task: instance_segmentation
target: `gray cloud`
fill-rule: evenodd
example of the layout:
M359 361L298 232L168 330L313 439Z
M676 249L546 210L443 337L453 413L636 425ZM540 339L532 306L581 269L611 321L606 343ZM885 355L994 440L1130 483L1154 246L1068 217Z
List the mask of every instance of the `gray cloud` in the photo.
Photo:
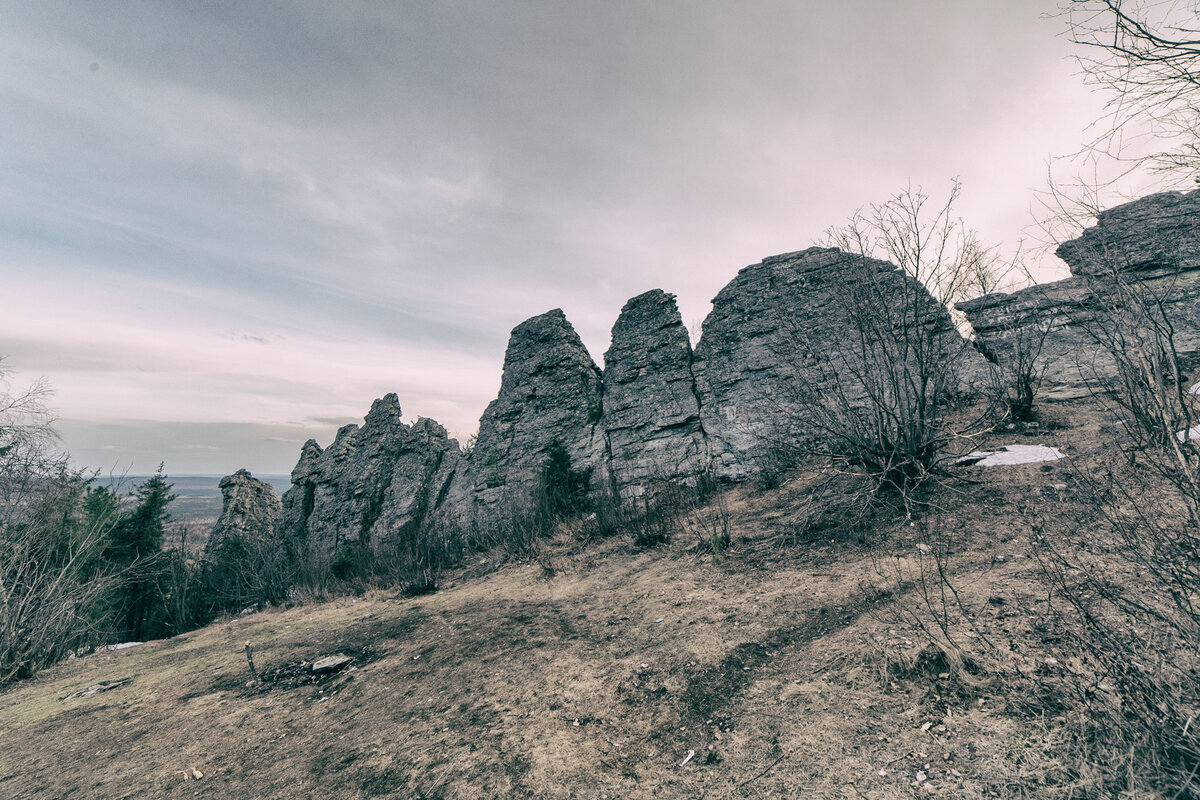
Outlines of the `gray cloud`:
M20 371L49 376L75 437L130 435L142 472L150 452L179 452L183 471L198 471L169 438L139 437L132 419L217 425L287 425L290 421L359 418L374 396L397 390L407 411L435 417L459 436L468 435L497 386L506 335L523 317L562 306L598 358L623 300L653 286L678 293L685 320L703 317L710 299L737 269L766 255L806 246L862 204L884 199L911 180L936 191L960 174L967 188L962 212L991 239L1018 239L1049 154L1071 150L1098 106L1072 73L1051 0L972 5L932 0L902 4L759 2L458 3L316 2L45 2L6 8L0 47L0 269L8 295L23 299L0 319L0 352ZM268 451L249 440L229 446L227 471ZM295 453L269 466L285 472Z

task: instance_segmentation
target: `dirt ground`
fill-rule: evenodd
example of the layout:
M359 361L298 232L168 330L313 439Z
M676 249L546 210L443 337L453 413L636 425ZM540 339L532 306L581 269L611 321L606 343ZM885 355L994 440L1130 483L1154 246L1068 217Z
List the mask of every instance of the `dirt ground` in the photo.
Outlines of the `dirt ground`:
M946 487L934 528L895 517L875 520L865 536L797 537L800 480L773 490L736 489L726 497L734 544L717 558L683 534L666 547L637 552L625 536L584 545L565 534L544 546L539 563L489 565L486 554L445 580L439 592L415 599L381 591L318 605L246 614L173 639L67 661L0 695L0 796L15 798L575 798L759 798L1050 797L1057 770L1053 744L1061 731L995 681L931 656L916 620L937 618L920 578L929 561L924 542L953 541L948 564L973 622L959 628L965 651L979 635L994 638L1032 671L1047 659L1018 609L1043 599L1023 511L1035 506L1068 520L1078 515L1071 498L1076 459L1052 463L965 471L968 480ZM989 440L1053 444L1073 455L1105 436L1098 423ZM355 658L351 667L320 680L311 678L311 661L336 652ZM126 678L127 685L81 698L61 699L98 682ZM243 648L249 641L260 680L253 683Z

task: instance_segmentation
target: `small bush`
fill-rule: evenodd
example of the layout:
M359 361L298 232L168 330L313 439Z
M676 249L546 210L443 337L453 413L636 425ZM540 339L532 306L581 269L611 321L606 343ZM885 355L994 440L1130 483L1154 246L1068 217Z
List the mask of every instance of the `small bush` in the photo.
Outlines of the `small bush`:
M371 552L359 542L349 542L342 545L334 554L329 564L329 574L335 579L346 582L356 581L366 577L369 573L372 563Z
M561 517L579 513L588 507L588 498L589 472L585 470L578 470L574 468L568 451L559 438L554 438L547 448L544 462L540 470L538 483L539 501L544 504L549 514L556 517Z

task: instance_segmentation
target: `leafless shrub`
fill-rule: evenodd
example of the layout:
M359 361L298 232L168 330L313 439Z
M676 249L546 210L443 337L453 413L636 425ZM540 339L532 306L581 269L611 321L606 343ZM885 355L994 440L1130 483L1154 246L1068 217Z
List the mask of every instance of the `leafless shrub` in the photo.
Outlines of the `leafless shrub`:
M65 457L55 451L51 417L44 404L48 391L42 381L23 391L13 390L0 364L0 626L0 684L28 677L73 650L105 635L102 604L115 579L100 561L106 538L115 523L115 508L87 513L88 481L87 477L68 468Z
M189 584L185 573L175 579L175 604L183 614L187 594L194 609L193 613L208 618L230 611L236 612L251 607L281 602L287 595L290 585L296 581L295 564L289 563L283 550L267 531L260 534L230 534L208 549L198 568L187 569L188 559L185 540L172 556L176 571L199 573ZM310 574L304 569L300 575Z
M1040 523L1035 523L1035 539L1045 579L1057 600L1062 660L1075 659L1077 667L1056 677L1056 682L1085 714L1087 724L1075 741L1083 766L1101 793L1152 791L1171 797L1200 797L1200 651L1200 450L1192 434L1198 409L1196 396L1189 394L1170 306L1170 292L1126 279L1114 252L1102 294L1107 305L1091 319L1089 329L1111 363L1115 376L1096 372L1093 392L1119 420L1123 434L1116 443L1124 459L1097 474L1080 476L1079 493L1093 517L1058 537Z
M714 561L719 560L722 555L731 545L731 519L726 495L720 491L707 496L693 490L687 497L687 501L682 510L681 519L681 527L695 538L697 551L710 555Z
M801 320L787 320L786 351L778 354L789 379L781 383L783 393L774 399L789 430L764 432L765 446L791 455L784 460L799 461L802 456L818 455L845 470L867 476L875 491L895 494L911 513L915 491L934 475L944 474L956 447L983 424L984 411L969 419L948 416L947 411L962 404L968 380L961 370L972 346L954 327L946 304L980 281L987 254L952 211L961 187L956 181L945 204L931 211L927 194L912 188L854 217L845 227L830 232L830 243L844 252L843 264L831 286L833 313L845 320L846 337L832 347L813 341ZM883 261L897 265L892 271Z
M914 631L924 641L918 657L907 651L892 654L892 661L902 664L915 658L930 660L941 666L938 672L950 672L960 681L977 685L985 672L998 672L999 649L976 620L978 613L965 598L963 579L952 576L951 561L956 545L955 538L945 530L939 517L931 516L920 520L916 541L905 542L905 551L873 555L874 577L864 588L867 593L895 598L893 603L875 606L871 612L891 628ZM988 667L984 667L985 660L992 662Z
M994 358L995 364L993 392L1002 400L1006 417L1018 424L1030 423L1037 418L1036 402L1048 365L1043 353L1047 338L1053 329L1054 321L1031 313L1017 314L1002 333L1007 347L1005 352Z

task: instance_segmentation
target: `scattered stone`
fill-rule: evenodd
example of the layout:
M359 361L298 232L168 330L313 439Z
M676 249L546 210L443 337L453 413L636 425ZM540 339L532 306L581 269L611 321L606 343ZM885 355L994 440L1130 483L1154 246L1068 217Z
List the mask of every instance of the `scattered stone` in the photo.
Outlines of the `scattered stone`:
M91 696L95 694L109 691L119 688L128 684L133 680L130 676L124 678L107 681L102 681L60 698L60 701L67 701Z
M311 666L311 671L315 674L326 674L338 671L354 661L354 659L341 653L320 658L314 661Z

